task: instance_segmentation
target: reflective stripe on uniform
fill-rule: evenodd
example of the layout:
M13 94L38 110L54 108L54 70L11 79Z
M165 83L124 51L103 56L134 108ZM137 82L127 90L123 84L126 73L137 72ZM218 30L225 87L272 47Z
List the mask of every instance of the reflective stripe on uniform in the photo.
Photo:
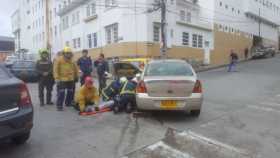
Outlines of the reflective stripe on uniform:
M105 97L108 101L109 97L107 95L107 93L106 95L103 89L102 92L103 97Z
M127 85L129 81L126 81L120 93L121 94L135 94L135 91L133 90L127 90Z

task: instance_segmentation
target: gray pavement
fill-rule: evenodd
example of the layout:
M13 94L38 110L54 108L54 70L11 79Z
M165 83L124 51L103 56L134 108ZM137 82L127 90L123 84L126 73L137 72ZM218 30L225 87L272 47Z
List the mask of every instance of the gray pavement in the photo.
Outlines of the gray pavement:
M246 151L255 157L278 158L280 154L280 85L279 87L280 58L276 58L252 61L242 63L238 65L238 72L231 73L227 73L225 68L218 69L200 73L199 76L203 83L205 95L205 99L201 116L197 119L177 113L157 113L149 115L143 118L139 118L137 123L130 116L125 114L115 115L111 113L106 113L95 116L85 117L80 117L73 109L69 108L62 112L57 112L54 106L40 108L38 105L37 88L36 84L29 84L35 109L35 124L31 138L28 143L22 146L15 146L7 142L0 144L0 157L7 158L89 158L116 158L147 145L152 144L163 138L168 126L180 130L187 130L202 136L208 139L218 141Z

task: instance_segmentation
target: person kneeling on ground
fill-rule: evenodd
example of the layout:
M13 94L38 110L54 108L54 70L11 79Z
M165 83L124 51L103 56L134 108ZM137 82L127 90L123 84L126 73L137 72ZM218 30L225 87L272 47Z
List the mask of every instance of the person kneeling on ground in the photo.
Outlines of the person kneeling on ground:
M114 113L117 113L121 111L121 110L125 110L128 113L130 113L135 109L136 105L136 101L135 97L136 91L137 81L131 80L127 80L126 76L121 78L122 83L122 87L120 92L119 94L120 96L118 104L115 104L114 109L113 107Z
M96 105L95 106L95 111L99 111L98 104L99 99L98 90L94 87L93 83L94 83L92 78L90 77L86 77L85 80L85 84L81 87L77 93L75 98L75 102L73 105L75 109L81 112L91 112L93 111L92 106Z
M122 81L118 79L119 80L116 80L112 81L109 85L102 90L102 94L101 95L104 102L107 102L115 99L115 98L120 92L122 85Z

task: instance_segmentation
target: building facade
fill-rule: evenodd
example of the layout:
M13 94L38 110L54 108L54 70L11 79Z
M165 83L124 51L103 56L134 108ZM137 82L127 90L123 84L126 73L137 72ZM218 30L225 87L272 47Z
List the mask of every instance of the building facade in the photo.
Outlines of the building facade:
M160 55L161 30L160 25L161 18L160 12L157 8L157 1L141 0L137 0L133 1L129 0L114 0L98 1L88 0L80 1L78 0L71 3L61 10L58 14L61 18L62 26L62 44L71 46L74 50L78 52L85 48L89 49L92 56L95 57L100 53L104 53L107 57L156 57ZM167 15L167 34L168 56L171 57L198 59L210 63L210 52L214 45L212 32L214 24L210 21L201 21L196 17L203 16L207 13L200 8L200 2L196 1L175 0L171 0L166 2L168 6Z
M76 57L78 57L82 49L89 49L90 55L96 58L100 53L104 53L106 57L156 57L160 56L161 37L161 13L159 7L159 0L58 0L20 0L21 5L18 11L20 20L20 27L19 44L22 48L26 48L35 53L39 48L48 47L55 53L67 45L73 48ZM277 18L280 14L280 2L277 0L216 0L167 0L167 30L167 57L176 58L192 59L208 64L220 65L229 63L229 53L232 48L243 58L245 48L252 49L260 45L274 46L278 48L279 44L278 31L278 27L280 23Z
M244 50L247 48L252 50L261 45L266 46L272 46L276 48L279 48L278 42L279 40L277 31L280 24L280 20L276 17L280 17L280 1L276 0L209 0L202 0L207 3L201 3L201 7L209 13L209 17L200 17L204 19L213 21L214 25L214 29L213 31L215 44L214 49L211 53L211 63L217 65L225 64L229 62L228 56L231 49L234 49L239 55L241 59L244 58Z

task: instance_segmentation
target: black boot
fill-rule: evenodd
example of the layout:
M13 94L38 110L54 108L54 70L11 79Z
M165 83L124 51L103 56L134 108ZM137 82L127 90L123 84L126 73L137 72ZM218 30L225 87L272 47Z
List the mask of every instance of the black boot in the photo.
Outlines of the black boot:
M47 91L47 105L54 105L54 104L51 100L52 96L51 91Z
M55 104L51 101L49 101L48 100L47 105L53 105Z
M40 106L44 106L45 104L44 103L44 99L42 97L40 100Z

